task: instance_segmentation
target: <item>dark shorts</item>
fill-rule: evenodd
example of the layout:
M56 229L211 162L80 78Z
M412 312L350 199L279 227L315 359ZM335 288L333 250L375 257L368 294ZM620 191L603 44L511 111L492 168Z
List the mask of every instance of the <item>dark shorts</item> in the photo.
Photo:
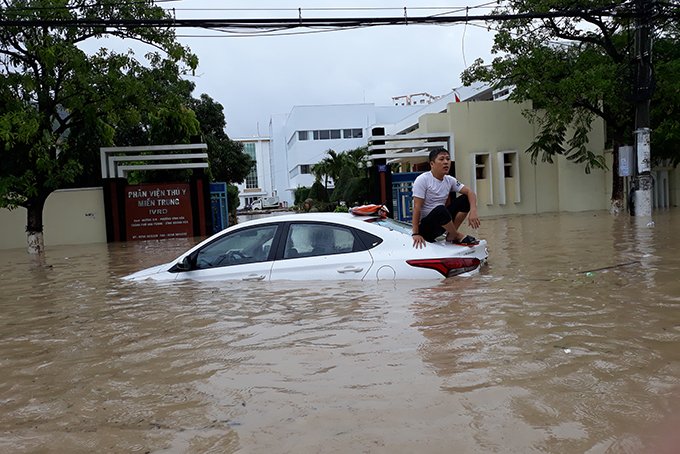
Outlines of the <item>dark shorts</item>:
M445 232L444 226L453 220L458 212L463 212L468 213L470 209L469 201L466 195L462 195L454 198L448 206L440 205L436 207L421 220L419 226L419 232L427 242L433 242L436 238Z

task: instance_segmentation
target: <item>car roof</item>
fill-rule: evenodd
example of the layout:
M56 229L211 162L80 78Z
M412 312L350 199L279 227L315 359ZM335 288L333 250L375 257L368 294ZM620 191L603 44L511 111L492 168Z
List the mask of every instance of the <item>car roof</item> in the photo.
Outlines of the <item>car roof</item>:
M242 227L261 224L261 223L278 222L306 221L315 222L333 222L348 225L361 223L378 216L356 216L349 213L316 212L314 213L297 213L281 215L270 216L254 219L237 224L237 226Z

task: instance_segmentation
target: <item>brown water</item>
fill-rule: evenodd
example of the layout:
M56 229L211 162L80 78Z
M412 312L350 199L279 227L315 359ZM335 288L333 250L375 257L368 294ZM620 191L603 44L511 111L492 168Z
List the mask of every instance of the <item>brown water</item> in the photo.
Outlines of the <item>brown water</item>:
M191 241L159 242L48 248L44 263L38 264L21 250L0 251L0 371L0 452L23 453L159 453L619 453L658 452L658 437L675 453L680 377L680 210L655 214L655 228L639 226L629 217L614 218L604 212L485 219L478 235L490 241L490 263L479 275L436 283L223 283L136 284L119 281L122 275L172 258L188 247Z

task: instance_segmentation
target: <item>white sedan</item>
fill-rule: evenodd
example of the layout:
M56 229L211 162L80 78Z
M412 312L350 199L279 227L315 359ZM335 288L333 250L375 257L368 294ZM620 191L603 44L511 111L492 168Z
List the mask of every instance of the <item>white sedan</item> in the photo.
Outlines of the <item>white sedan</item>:
M176 280L180 279L264 281L277 280L354 280L439 279L476 272L488 257L486 240L472 246L453 245L442 241L427 244L423 249L413 248L410 225L378 216L355 216L348 213L311 213L284 215L248 221L228 228L210 237L169 263L146 269L124 277L129 280Z

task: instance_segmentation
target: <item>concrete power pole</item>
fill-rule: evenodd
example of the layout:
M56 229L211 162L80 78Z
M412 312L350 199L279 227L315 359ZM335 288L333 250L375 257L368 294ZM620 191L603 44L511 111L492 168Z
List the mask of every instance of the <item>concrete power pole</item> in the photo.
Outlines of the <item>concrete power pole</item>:
M652 217L652 187L653 183L651 172L650 131L650 102L653 88L651 59L652 55L652 34L650 29L652 20L652 5L651 0L636 0L636 57L637 61L635 97L636 101L635 122L635 140L637 171L635 181L634 206L635 216Z

